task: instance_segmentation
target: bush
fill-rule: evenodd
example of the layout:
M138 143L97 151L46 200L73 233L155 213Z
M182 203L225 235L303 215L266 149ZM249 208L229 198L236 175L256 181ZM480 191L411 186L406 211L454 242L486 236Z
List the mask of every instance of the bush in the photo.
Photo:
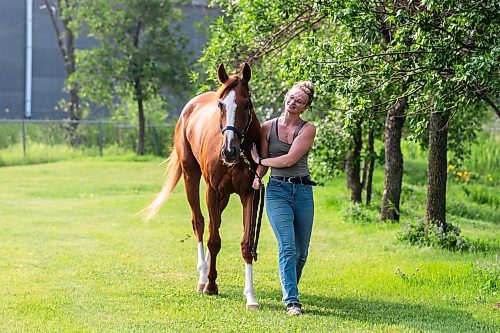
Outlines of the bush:
M343 217L345 222L358 223L380 223L381 221L379 216L379 212L374 210L375 208L371 206L364 206L360 204L351 203L345 210Z
M450 223L436 225L438 224L430 223L427 227L427 233L426 230L426 225L423 219L417 218L414 222L404 223L402 231L397 234L397 241L419 246L429 246L443 249L451 251L483 251L487 249L487 246L483 243L477 242L473 242L464 237L460 233L460 228Z

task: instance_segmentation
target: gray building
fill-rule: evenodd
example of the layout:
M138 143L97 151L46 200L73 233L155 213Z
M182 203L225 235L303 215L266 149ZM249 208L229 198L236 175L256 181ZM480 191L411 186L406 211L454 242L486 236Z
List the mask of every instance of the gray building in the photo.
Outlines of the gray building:
M22 118L31 113L31 119L58 119L67 117L65 113L56 109L59 100L67 96L62 90L66 74L64 69L62 57L58 49L54 31L42 0L0 0L0 118ZM219 11L212 8L207 8L206 1L198 0L183 7L186 18L181 24L190 41L188 49L197 52L201 52L202 47L206 40L206 36L202 34L193 27L193 22L201 22L208 18L213 18L219 15ZM32 29L31 76L29 69L29 51L27 33L28 9L32 5ZM88 39L79 39L76 47L83 48L91 47L92 41ZM93 119L100 114L92 114Z

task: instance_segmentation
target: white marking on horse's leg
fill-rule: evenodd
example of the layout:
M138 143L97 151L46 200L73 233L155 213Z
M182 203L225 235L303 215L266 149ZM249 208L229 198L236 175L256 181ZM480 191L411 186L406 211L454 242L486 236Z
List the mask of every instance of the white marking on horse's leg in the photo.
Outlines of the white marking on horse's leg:
M202 292L204 287L208 282L208 265L206 260L205 259L204 249L203 244L204 243L200 242L198 244L198 257L197 270L198 270L200 274L198 284L198 290L200 293L200 287ZM208 255L208 249L207 251L207 257Z
M205 258L207 265L207 273L210 267L210 252L208 248L207 247L206 260Z
M243 292L247 299L246 306L249 309L255 309L259 307L259 305L255 299L255 294L253 284L253 271L252 264L245 263L245 283L244 292Z

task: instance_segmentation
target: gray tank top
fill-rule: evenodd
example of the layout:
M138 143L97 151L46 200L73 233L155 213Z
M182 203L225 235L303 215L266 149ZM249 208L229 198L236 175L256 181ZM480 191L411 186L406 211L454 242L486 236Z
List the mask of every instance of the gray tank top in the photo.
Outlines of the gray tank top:
M307 159L309 151L308 150L297 162L297 163L290 167L282 168L271 168L271 176L290 177L300 177L309 176L309 170L307 162ZM278 118L274 118L272 122L271 127L271 132L270 132L268 149L270 157L278 157L284 155L288 153L292 144L281 141L278 137ZM294 134L293 138L292 143L295 139L303 126L307 122L301 120Z

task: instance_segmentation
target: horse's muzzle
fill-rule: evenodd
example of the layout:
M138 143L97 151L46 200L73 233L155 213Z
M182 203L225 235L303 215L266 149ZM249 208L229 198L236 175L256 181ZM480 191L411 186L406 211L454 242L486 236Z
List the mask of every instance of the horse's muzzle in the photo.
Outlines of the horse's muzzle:
M222 156L225 162L230 164L235 163L236 163L237 159L238 159L239 147L231 146L229 147L223 147L222 152Z

